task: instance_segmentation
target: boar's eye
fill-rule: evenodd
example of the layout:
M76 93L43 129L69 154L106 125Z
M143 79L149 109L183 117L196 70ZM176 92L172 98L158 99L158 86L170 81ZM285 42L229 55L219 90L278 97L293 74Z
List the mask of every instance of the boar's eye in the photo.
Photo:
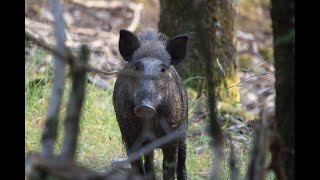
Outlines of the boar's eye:
M163 73L166 72L166 67L163 63L160 67L161 67L160 71Z

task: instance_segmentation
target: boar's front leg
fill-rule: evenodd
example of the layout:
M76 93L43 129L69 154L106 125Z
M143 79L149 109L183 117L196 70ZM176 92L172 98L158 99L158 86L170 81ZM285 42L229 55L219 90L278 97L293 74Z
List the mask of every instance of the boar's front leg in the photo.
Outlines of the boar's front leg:
M180 180L187 180L186 163L186 139L185 137L180 139L178 147L178 154L177 171L177 179Z
M145 175L143 167L143 163L140 157L139 159L134 161L130 162L130 164L133 170L143 176ZM135 151L128 151L128 156L129 158L130 154L134 152Z
M156 176L154 166L154 151L151 152L145 155L145 165L144 163L146 178L147 176L147 180L155 180Z
M162 148L163 156L163 179L166 180L174 180L175 178L177 164L178 152L178 141L176 141L174 142L166 145Z
M140 149L140 145L136 145L135 143L135 139L137 139L137 134L130 134L133 136L129 136L128 134L123 134L123 138L125 142L127 153L128 158L132 153L134 153ZM144 176L145 174L143 166L143 162L141 158L138 159L130 162L131 167L135 172L140 174L140 175ZM132 132L134 132L133 130Z

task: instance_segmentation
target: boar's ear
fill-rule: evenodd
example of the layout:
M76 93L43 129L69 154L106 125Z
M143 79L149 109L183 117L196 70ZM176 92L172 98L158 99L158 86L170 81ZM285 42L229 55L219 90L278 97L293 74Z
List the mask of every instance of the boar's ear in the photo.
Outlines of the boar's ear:
M176 65L180 63L186 56L187 50L187 46L188 36L186 35L179 35L168 41L166 49L169 53L171 57L171 64Z
M133 53L140 47L140 43L139 40L136 35L135 36L132 32L125 30L120 30L119 47L120 54L121 54L125 61L130 61L132 58Z

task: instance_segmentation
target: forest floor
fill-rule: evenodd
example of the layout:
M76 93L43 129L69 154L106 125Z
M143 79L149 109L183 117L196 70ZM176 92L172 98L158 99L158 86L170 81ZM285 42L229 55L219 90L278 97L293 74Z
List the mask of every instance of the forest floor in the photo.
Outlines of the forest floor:
M268 13L268 1L263 1L259 4L252 0L242 0L239 7L237 20L239 75L242 82L240 86L241 101L234 104L219 104L219 121L225 133L230 135L235 146L240 177L244 177L249 155L252 145L254 124L259 117L262 101L270 108L274 110L274 81L272 51L271 22ZM157 27L160 4L156 0L116 1L108 1L78 0L64 0L65 16L67 26L68 46L76 52L80 44L87 43L92 51L89 63L95 67L107 71L119 69L125 64L118 51L118 31L123 28L127 29L138 30L143 27ZM112 93L115 76L93 75L89 74L86 94L80 126L81 130L77 152L78 162L94 170L102 170L110 166L115 159L125 157L125 151L122 144L120 132L116 121L112 103ZM26 152L39 150L41 133L45 121L51 87L52 71L52 55L26 42L25 69L25 111L26 139L25 148ZM206 97L196 98L197 94L193 89L188 89L189 103L189 134L187 140L187 171L190 179L206 179L211 171L212 154L209 137L206 132L206 112L200 113L195 113L199 104L204 103ZM52 44L53 40L52 17L45 1L37 0L26 0L25 21L26 30ZM62 127L68 95L71 86L68 78L63 100L63 106L59 124L59 134L55 153L60 151L63 134ZM228 179L230 175L228 164L229 147L226 143L225 159L221 173L223 179ZM162 161L162 155L159 150L155 150L155 159L157 176L161 177ZM272 179L273 175L268 175L268 179ZM132 19L139 19L138 24Z

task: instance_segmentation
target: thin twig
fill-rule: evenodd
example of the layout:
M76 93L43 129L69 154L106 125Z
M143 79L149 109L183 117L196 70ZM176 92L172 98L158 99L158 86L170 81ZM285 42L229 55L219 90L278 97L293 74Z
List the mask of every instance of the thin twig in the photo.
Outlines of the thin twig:
M56 139L57 133L57 128L59 111L64 90L65 77L65 63L63 60L63 58L55 56L55 62L54 60L55 65L52 89L49 106L48 110L47 119L44 130L42 136L41 151L44 156L51 156L53 152L53 147ZM56 38L56 51L64 57L67 53L67 49L65 45L66 38L64 21L62 15L62 9L60 5L60 0L50 0L49 2L51 6L52 13L55 19L54 26L54 31Z
M250 76L241 81L237 84L226 88L221 90L218 90L218 92L227 90L231 88L233 88L250 79L251 78L255 77L260 76L271 74L271 72L262 72L264 73L254 75L250 75L248 72L249 75Z

